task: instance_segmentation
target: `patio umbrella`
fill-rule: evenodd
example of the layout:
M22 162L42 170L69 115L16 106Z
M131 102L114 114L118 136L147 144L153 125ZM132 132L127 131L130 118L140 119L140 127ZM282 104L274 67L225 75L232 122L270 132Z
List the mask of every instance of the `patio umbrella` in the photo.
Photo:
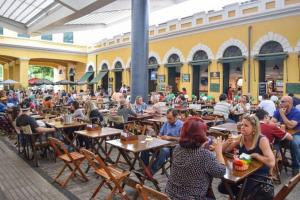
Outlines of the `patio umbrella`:
M1 82L3 84L9 84L7 85L13 84L20 83L14 80L9 79Z
M41 79L38 78L31 78L33 79L29 79L28 82L30 85L36 85L37 81Z
M36 81L36 85L53 85L53 82L49 80L45 79L41 79Z
M58 81L54 84L59 85L70 85L77 84L75 82L68 80L62 80Z
M8 85L8 90L9 88L9 86L15 84L20 83L14 80L8 79L9 80L2 81L1 84Z

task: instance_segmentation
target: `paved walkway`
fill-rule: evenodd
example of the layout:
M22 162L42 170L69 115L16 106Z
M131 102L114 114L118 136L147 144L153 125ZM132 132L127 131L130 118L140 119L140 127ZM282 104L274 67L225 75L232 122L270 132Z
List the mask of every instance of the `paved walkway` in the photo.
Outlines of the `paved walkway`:
M59 191L39 174L12 150L2 141L0 139L0 200L20 200L24 199L37 200L35 199L52 200L58 199L61 200L68 199Z

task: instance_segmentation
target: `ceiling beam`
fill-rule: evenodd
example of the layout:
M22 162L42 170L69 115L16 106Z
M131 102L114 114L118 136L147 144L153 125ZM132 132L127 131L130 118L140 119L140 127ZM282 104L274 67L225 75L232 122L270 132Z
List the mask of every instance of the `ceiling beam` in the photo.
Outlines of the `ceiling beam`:
M28 32L31 34L39 34L44 31L42 30L44 29L48 31L50 30L54 30L56 27L60 27L73 20L77 19L86 15L113 2L114 0L87 0L83 1L81 0L77 0L71 4L72 0L60 0L60 2L63 2L69 5L76 5L77 3L77 8L82 8L75 12L72 10L66 7L62 7L56 10L50 15L48 15L42 18L34 23L28 28Z
M23 23L17 22L13 20L0 16L0 26L2 26L8 29L15 31L19 33L27 33L27 29L25 25Z

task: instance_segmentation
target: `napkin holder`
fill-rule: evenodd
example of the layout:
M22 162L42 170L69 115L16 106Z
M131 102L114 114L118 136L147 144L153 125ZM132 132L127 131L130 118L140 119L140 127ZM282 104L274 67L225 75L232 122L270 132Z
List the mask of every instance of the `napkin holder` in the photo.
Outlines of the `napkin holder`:
M138 140L138 136L130 133L122 132L120 137L121 141L131 141Z
M101 126L95 125L87 125L86 127L86 131L90 132L93 131L101 131Z

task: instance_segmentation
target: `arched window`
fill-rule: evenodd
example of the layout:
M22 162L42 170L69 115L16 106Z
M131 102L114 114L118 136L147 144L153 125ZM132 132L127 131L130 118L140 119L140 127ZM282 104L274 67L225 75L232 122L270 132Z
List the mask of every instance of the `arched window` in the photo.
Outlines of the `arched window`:
M203 60L207 60L208 58L208 56L206 52L202 50L198 50L193 56L193 61Z
M171 55L170 55L168 59L168 63L179 63L180 61L180 59L178 55L177 54L173 54Z
M108 70L108 65L105 63L104 63L101 68L103 70Z
M115 69L122 69L122 65L120 61L117 61L115 64Z
M242 56L242 53L239 47L235 46L230 46L224 51L223 56L224 58L231 57L235 57Z
M94 70L92 65L89 65L88 70L89 72L93 72Z
M152 56L152 58L151 56L148 60L148 65L153 65L158 64L158 63L156 58Z
M276 53L283 52L283 49L281 44L275 41L269 41L265 43L261 48L259 54L263 54Z

